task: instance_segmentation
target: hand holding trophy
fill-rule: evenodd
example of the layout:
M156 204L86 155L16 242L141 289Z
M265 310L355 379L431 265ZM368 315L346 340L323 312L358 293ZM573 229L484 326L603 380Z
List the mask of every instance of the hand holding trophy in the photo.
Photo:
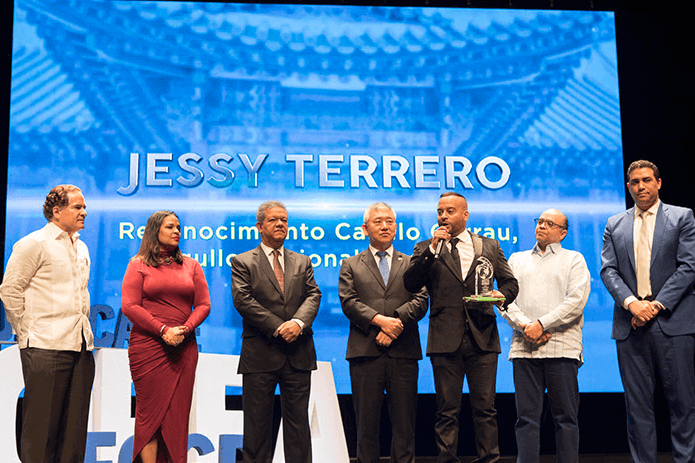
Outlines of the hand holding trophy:
M475 294L462 298L468 302L485 302L500 303L504 301L505 297L498 291L493 290L492 286L494 277L494 271L493 266L489 259L481 255L477 260L478 263L475 269Z

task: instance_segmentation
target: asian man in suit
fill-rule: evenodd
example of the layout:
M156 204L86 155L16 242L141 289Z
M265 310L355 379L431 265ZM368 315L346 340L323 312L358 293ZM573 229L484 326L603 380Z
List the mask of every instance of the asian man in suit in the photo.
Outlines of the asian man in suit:
M652 162L641 160L629 165L627 186L636 206L607 219L603 240L601 278L615 301L612 334L616 342L620 372L625 392L628 438L633 461L654 463L657 459L656 426L654 415L654 393L657 377L661 380L670 411L672 451L675 463L695 462L695 222L692 210L662 203L659 198L661 180L658 168Z
M232 261L232 292L234 306L243 318L242 347L238 371L243 377L242 399L244 415L243 459L244 463L270 463L273 456L272 425L275 386L280 385L285 457L286 463L308 463L312 461L311 439L308 414L308 407L311 382L311 371L317 368L311 326L318 312L321 293L314 279L313 269L309 257L285 249L283 245L288 232L288 215L284 205L276 200L263 203L257 210L257 225L262 243L256 248L234 257Z
M415 463L415 422L417 397L418 363L422 355L417 323L427 312L427 294L424 288L412 293L404 288L402 276L410 261L409 256L395 250L392 244L396 234L396 212L385 203L375 203L366 209L362 227L370 242L369 248L357 255L343 260L339 276L339 294L343 311L350 321L350 330L346 357L350 364L350 373L357 426L357 463L378 463L380 459L379 425L384 394L386 390L392 429L390 463Z
M512 302L518 293L518 284L497 241L467 231L466 224L469 217L466 199L458 193L448 192L441 195L437 210L439 228L433 233L433 238L417 244L409 266L404 275L405 288L413 293L426 285L430 299L430 319L427 352L433 367L437 406L435 432L439 463L459 462L457 451L463 380L467 377L473 414L477 454L476 462L493 462L499 460L498 430L495 403L495 387L498 355L501 351L495 311L491 302L464 301L464 298L477 293L476 287L486 276L497 281L498 289L486 291L487 296L497 299L496 304L503 307Z

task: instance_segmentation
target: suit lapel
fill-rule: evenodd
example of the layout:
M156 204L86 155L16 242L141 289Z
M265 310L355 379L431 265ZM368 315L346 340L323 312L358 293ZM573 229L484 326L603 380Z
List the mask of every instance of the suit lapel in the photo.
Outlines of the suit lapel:
M474 252L474 256L464 281L470 277L473 274L477 264L478 259L482 256L482 239L478 236L471 233L470 235L473 245Z
M387 288L392 286L393 282L400 277L400 274L403 270L404 264L403 266L404 261L402 253L394 250L392 260Z
M361 257L360 257L362 261L370 271L383 288L387 288L384 284L383 279L380 272L375 259L370 250L368 249L361 253ZM391 277L388 278L391 279Z
M632 268L636 276L636 267L634 247L634 220L636 211L635 206L626 212L627 215L622 227L621 234L624 240L625 245L625 249L627 253Z
M294 280L293 276L297 273L297 262L294 256L295 255L285 248L284 251L284 294L289 294L291 290L291 285L293 280Z
M663 202L659 205L655 221L655 225L652 245L650 267L650 275L652 275L653 267L656 258L660 253L660 248L663 242L662 238L664 234L666 222L666 216L668 212L668 209Z
M279 284L267 256L264 253L263 248L259 245L257 249L256 258L257 263L259 267L271 282L273 286L278 292L282 294ZM287 285L287 271L285 280ZM287 255L287 251L285 249L285 255ZM286 266L287 269L287 263Z

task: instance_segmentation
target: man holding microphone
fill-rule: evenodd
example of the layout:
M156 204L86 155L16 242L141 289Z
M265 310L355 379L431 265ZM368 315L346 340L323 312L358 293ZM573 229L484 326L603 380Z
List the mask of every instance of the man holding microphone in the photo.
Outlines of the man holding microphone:
M499 460L498 430L494 404L498 355L501 351L494 304L503 307L513 301L518 292L518 285L497 240L467 232L466 225L469 216L466 199L458 193L448 192L441 195L437 211L439 227L430 239L417 244L404 278L405 289L413 293L426 286L430 296L430 319L427 352L433 367L437 406L435 431L440 463L460 462L457 455L459 420L464 376L467 376L476 438L477 462L494 462ZM497 281L498 289L494 291L492 281Z

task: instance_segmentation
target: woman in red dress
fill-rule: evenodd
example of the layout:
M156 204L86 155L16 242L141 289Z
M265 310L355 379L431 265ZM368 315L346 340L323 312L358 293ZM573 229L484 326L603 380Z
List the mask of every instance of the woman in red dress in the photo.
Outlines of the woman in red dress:
M148 219L139 252L130 261L123 280L122 295L122 311L133 324L130 335L128 352L131 372L136 395L136 413L132 460L144 463L185 463L187 459L188 441L188 426L198 354L195 330L210 313L209 291L202 269L198 262L182 255L179 248L180 228L178 217L172 211L157 211Z

